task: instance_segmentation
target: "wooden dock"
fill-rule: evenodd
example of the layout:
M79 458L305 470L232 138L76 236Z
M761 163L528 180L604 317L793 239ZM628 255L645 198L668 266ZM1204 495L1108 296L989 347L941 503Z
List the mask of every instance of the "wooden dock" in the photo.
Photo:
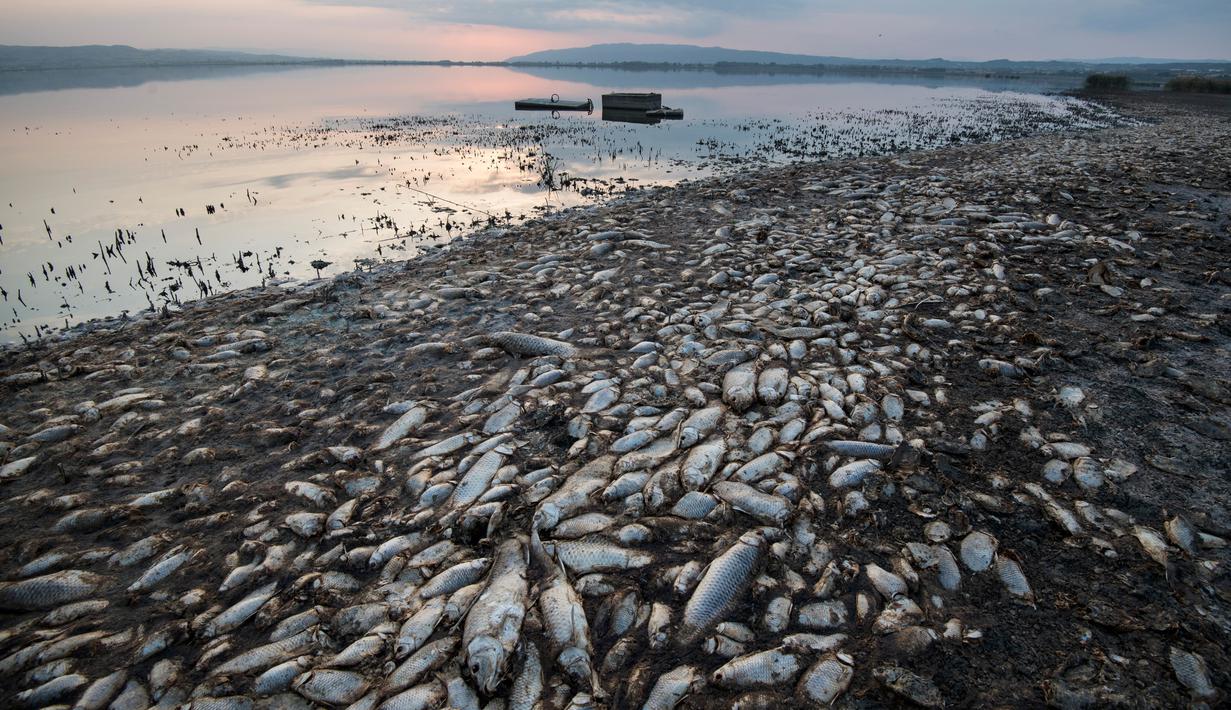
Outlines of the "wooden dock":
M515 101L515 110L524 111L581 111L592 112L594 107L592 99L578 100L570 100L562 99L557 95L553 94L551 98L529 98Z

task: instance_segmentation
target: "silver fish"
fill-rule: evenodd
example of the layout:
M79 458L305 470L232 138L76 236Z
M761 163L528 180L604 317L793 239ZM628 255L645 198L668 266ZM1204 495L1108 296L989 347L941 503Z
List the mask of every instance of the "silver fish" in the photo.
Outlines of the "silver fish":
M408 689L383 701L377 710L434 710L446 702L448 695L445 685L436 679Z
M688 448L708 437L714 432L726 413L726 408L720 404L695 411L681 424L679 447Z
M206 624L202 632L203 638L211 638L231 631L238 627L254 615L265 604L273 597L279 584L275 581L253 592L214 618Z
M458 637L450 636L424 645L412 654L386 677L381 690L387 695L398 693L420 682L427 674L443 665L453 654L459 643Z
M767 543L766 534L759 529L746 533L731 547L709 565L685 607L681 625L676 637L676 643L680 646L690 646L716 624L723 619L739 601L751 582L755 571L764 558Z
M572 357L577 355L579 351L576 347L566 342L533 335L506 331L491 333L488 337L489 342L504 349L514 355L534 356L545 355L557 355L563 357Z
M742 412L755 403L757 394L756 389L757 382L756 361L751 361L737 365L726 372L722 383L723 399L735 412Z
M998 544L995 538L985 533L978 531L973 531L963 539L960 548L961 561L973 572L981 572L987 569L992 565Z
M712 682L719 687L735 688L774 687L792 682L803 667L797 655L776 648L734 658L712 673Z
M569 676L578 682L589 686L591 692L599 696L603 694L591 660L593 651L591 644L590 632L582 600L567 579L561 566L556 563L554 572L541 588L538 602L546 636L556 653L556 660Z
M726 455L727 449L725 440L720 437L715 437L691 449L688 453L681 468L680 479L686 490L698 490L707 485L718 469Z
M433 633L443 618L446 604L446 600L440 597L436 597L428 600L424 606L402 624L397 638L394 657L399 660L405 658L420 648Z
M463 643L466 665L482 693L490 693L495 690L517 645L528 601L526 540L520 536L502 542L495 552L488 584L467 615L463 631Z
M867 476L880 471L881 463L872 459L862 459L844 465L834 470L830 475L828 481L830 486L836 488L854 487L860 485Z
M532 643L527 642L522 649L520 656L523 664L514 680L508 700L508 710L533 710L540 707L540 701L544 688L543 672L539 653L537 647Z
M15 582L0 583L0 609L18 611L53 609L67 603L81 600L94 595L97 590L107 582L107 577L80 570L62 570L54 573Z
M304 673L295 679L292 686L295 691L311 701L333 706L348 705L356 701L366 693L370 685L365 675L357 672L325 669L316 669Z
M575 574L587 574L592 572L617 571L645 567L653 561L652 555L619 546L601 539L558 541L549 548L568 569Z
M854 674L852 667L833 656L829 656L820 660L809 669L801 679L797 691L800 696L820 705L829 705L848 688Z
M405 437L411 432L417 429L426 422L429 411L425 406L418 404L409 409L385 429L369 450L375 452L386 450Z
M783 526L793 510L789 500L781 496L764 493L746 484L733 481L720 481L712 485L713 493L736 509L751 516L766 525Z
M294 680L311 668L309 655L300 657L278 664L270 668L258 676L253 682L252 689L257 695L266 696L290 690Z
M1193 696L1205 700L1209 700L1217 697L1218 692L1211 683L1206 662L1202 656L1182 649L1172 645L1169 649L1169 659L1173 670L1180 683L1190 690Z
M704 674L697 668L693 666L680 666L659 676L641 710L672 710L688 694L697 692L704 687L706 683Z

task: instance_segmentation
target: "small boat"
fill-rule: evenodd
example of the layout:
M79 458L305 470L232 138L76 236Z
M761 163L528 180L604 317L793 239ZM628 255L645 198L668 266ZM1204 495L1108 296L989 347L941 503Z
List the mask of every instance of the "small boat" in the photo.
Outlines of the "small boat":
M601 95L603 108L609 109L648 111L662 109L662 96L658 93L613 93Z
M663 108L646 111L647 117L669 120L682 120L684 116L684 110L679 108L661 107Z
M592 112L594 106L592 100L588 99L582 100L565 100L560 98L558 94L554 94L549 98L529 98L515 101L515 110L524 111L581 111Z

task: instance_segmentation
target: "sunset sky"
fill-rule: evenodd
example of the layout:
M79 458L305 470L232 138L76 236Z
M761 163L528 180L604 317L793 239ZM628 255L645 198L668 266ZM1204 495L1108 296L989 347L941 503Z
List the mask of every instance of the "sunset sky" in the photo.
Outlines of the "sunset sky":
M497 60L537 50L609 42L673 42L870 58L1032 59L1130 56L1231 59L1231 0L676 0L460 0L454 3L411 0L4 0L0 5L0 44L129 44L144 48L180 47L250 50L348 58Z

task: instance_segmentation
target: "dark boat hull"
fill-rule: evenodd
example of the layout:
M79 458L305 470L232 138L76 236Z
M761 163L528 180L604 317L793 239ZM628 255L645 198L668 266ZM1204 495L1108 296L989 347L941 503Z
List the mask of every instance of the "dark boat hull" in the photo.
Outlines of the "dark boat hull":
M582 100L567 100L548 98L530 98L515 101L515 110L568 111L593 111L593 103L590 99Z
M602 95L602 108L609 109L648 111L662 109L662 95L657 93L614 93Z

